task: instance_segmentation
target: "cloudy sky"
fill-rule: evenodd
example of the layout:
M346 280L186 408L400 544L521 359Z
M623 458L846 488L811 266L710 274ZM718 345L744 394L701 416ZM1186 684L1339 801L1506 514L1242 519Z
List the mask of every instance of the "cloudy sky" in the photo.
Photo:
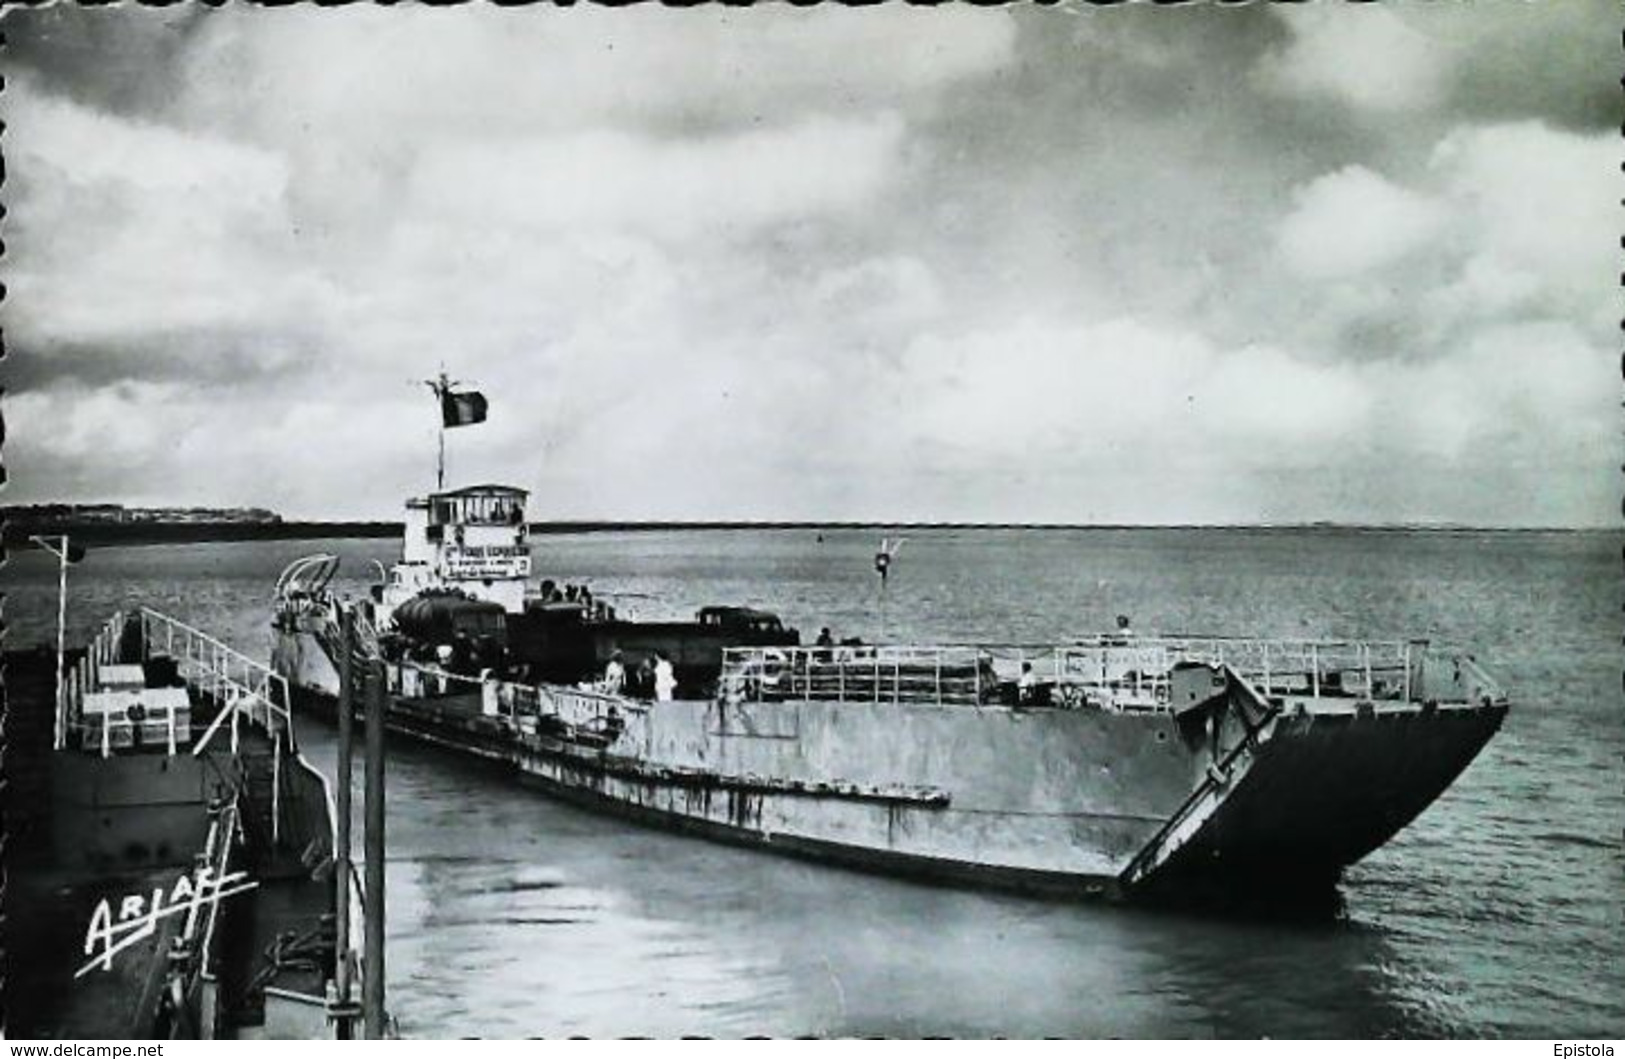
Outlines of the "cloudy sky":
M442 364L490 395L490 422L448 434L450 477L528 486L537 518L1217 522L1329 520L1608 525L1620 509L1618 7L1557 0L1549 4L945 9L254 9L7 12L5 301L8 503L56 499L271 506L293 517L386 517L433 481L436 409L422 381Z

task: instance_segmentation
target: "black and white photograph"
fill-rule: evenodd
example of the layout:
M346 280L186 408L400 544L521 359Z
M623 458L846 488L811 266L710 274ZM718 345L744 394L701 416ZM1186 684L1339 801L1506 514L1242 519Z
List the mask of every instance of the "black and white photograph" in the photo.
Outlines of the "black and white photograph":
M3 1036L20 1041L696 1038L1537 1040L1538 1054L1611 1056L1625 1033L1625 458L1621 414L1625 13L1611 0L1247 4L260 5L51 4L0 11L4 722Z

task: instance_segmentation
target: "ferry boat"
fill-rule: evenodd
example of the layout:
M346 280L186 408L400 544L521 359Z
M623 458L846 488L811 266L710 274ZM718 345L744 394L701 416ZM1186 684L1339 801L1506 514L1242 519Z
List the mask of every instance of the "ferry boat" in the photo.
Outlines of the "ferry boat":
M550 793L648 822L776 851L913 876L1078 897L1136 898L1255 892L1277 901L1331 889L1343 869L1377 848L1437 799L1496 732L1509 710L1506 694L1470 656L1433 649L1427 642L1331 642L1137 636L1124 630L1047 645L804 645L771 614L726 608L702 610L694 622L639 626L579 597L562 601L532 585L525 491L492 485L436 492L407 504L403 555L366 599L346 600L331 588L337 559L316 555L292 564L277 583L273 669L288 682L294 705L333 717L343 659L383 669L390 728L415 739L495 762ZM635 695L617 676L648 661L673 667L675 693Z
M358 880L335 861L335 807L324 777L300 754L283 678L204 632L152 609L114 615L86 647L6 651L7 888L5 926L7 1034L13 1038L304 1039L359 1037L369 976L358 954L367 910ZM383 1027L380 979L373 995Z

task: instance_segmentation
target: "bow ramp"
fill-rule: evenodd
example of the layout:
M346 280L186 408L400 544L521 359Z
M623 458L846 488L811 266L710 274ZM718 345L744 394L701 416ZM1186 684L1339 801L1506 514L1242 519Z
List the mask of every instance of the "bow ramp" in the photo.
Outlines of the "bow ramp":
M1278 684L1262 686L1247 672L1222 663L1214 667L1213 694L1174 699L1173 705L1189 744L1200 748L1192 791L1119 876L1121 890L1152 894L1191 889L1189 883L1222 880L1231 889L1286 895L1336 883L1343 869L1375 850L1416 817L1456 779L1498 729L1509 710L1505 696L1468 657L1452 659L1449 674L1433 666L1413 672L1405 695L1327 694L1327 688L1290 690Z
M1120 886L1125 892L1140 889L1186 849L1221 812L1230 793L1245 781L1262 749L1275 735L1275 720L1281 709L1280 699L1272 703L1230 665L1217 666L1218 679L1212 682L1219 693L1205 698L1194 692L1177 712L1182 729L1206 736L1213 757L1189 796L1120 875Z

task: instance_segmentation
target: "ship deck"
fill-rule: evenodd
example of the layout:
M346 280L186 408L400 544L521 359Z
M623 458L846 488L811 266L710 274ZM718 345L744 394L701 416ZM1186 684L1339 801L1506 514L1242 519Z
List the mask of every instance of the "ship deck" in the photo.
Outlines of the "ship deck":
M151 698L169 703L160 722L119 711L116 725L93 713L72 712L65 746L55 750L55 654L40 650L7 653L8 870L4 946L12 972L4 978L4 1004L12 1037L137 1039L171 1031L180 1036L257 1035L267 1024L265 997L279 993L315 999L319 1030L324 984L332 970L330 821L320 780L288 747L288 736L257 723L225 724L222 686L188 678L182 700L165 691ZM182 880L197 881L200 856L219 874L243 871L253 887L218 900L218 917L198 920L182 912L151 917L150 931L126 928L125 904L138 899L149 914L157 891L167 907ZM97 675L122 670L140 677L140 648L117 635L68 657L70 705L106 691ZM193 948L203 954L177 1025L165 1027L174 1012L163 996L177 967L168 956L190 921L199 925ZM118 940L134 937L102 966L87 967L92 916L104 901ZM243 846L215 839L238 827ZM141 696L127 684L121 694Z

